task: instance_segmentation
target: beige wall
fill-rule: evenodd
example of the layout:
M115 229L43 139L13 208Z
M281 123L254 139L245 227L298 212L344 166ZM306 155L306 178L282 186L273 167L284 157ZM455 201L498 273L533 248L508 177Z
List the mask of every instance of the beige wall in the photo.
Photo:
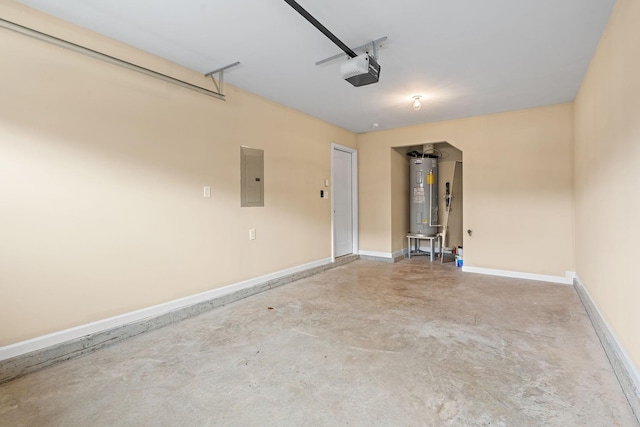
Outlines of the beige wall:
M462 180L463 176L463 163L460 161L443 159L439 162L438 169L439 179L438 183L439 199L439 220L438 224L447 225L447 233L445 247L455 247L462 246L463 242L463 220L462 216L463 202ZM446 195L446 183L450 182L450 189L451 197L449 210L447 215L445 193Z
M409 209L409 162L406 154L407 150L390 148L391 160L390 166L391 182L391 213L392 247L397 248L401 248L405 247L407 243L405 237L410 228L408 211Z
M0 256L0 346L186 296L331 256L330 201L319 197L324 178L330 178L330 142L356 147L356 135L228 86L226 103L179 87L5 30L0 28L0 222L2 226ZM0 16L165 73L212 88L210 80L175 65L50 18L12 2L0 3ZM265 208L240 208L240 148L242 144L265 149ZM211 185L212 198L206 200L202 195L204 185ZM248 228L257 229L257 241L248 241Z
M228 86L226 103L0 29L0 222L3 226L0 258L0 346L171 300L330 256L330 210L328 200L317 197L324 179L330 177L330 142L359 148L360 250L395 252L405 247L407 191L406 158L392 147L447 141L464 151L464 228L474 229L473 237L464 236L465 265L556 275L575 268L637 367L640 363L640 346L633 326L640 323L635 304L640 298L640 288L632 281L638 231L633 225L640 212L636 183L640 182L640 65L634 40L640 39L640 2L619 0L575 104L566 104L356 135ZM40 14L13 2L2 2L0 16L209 88L212 83L188 70ZM239 148L241 144L265 149L265 208L239 208ZM575 129L575 239L576 263L574 267L573 176ZM204 184L212 187L212 198L201 198ZM248 228L257 228L257 241L248 241Z
M463 225L462 210L463 206L462 187L463 156L461 151L447 143L434 144L441 154L438 171L439 177L438 185L439 197L439 218L438 223L443 225L447 222L447 234L445 247L453 247L462 246L463 242ZM446 182L450 182L451 186L450 189L452 198L447 221L446 201L445 199L446 187Z
M640 284L636 270L639 251L640 229L637 225L640 214L640 56L638 45L640 38L640 3L636 0L618 0L575 102L576 263L577 273L615 334L637 368L640 367L640 311L638 305L640 298Z
M392 227L391 167L390 147L446 141L464 152L464 205L463 209L464 229L473 229L473 237L464 236L465 265L478 267L561 276L574 269L573 248L573 114L572 103L435 123L358 135L358 144L360 159L360 250L391 252L402 249L396 234L402 232Z

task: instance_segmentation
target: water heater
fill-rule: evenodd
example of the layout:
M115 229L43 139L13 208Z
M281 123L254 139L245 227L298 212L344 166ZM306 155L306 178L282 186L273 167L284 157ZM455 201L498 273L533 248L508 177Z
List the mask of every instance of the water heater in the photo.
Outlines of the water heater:
M410 200L410 233L421 234L429 236L435 236L438 232L438 184L437 180L438 174L438 159L434 157L426 157L420 157L410 158L410 192L409 196Z

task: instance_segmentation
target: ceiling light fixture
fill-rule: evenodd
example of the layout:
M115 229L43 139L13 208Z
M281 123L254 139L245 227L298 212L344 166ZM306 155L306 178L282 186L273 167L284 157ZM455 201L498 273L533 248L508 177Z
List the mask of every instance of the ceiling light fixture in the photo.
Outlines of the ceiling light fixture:
M412 102L413 109L417 111L421 109L422 104L420 99L423 97L420 95L416 95L412 97L413 101L413 104Z

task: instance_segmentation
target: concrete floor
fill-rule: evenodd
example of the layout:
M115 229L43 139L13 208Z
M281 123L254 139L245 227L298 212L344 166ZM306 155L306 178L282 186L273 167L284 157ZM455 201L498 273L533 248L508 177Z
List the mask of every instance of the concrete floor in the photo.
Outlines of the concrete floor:
M430 263L425 256L392 264L361 260L281 287L0 385L0 426L261 426L266 425L305 426L637 426L636 421L573 287L569 286L462 273L451 264Z

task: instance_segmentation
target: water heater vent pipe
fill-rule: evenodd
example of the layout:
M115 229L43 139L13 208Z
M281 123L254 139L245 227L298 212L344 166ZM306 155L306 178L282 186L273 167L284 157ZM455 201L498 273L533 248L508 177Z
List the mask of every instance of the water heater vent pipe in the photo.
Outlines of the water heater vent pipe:
M433 181L434 183L433 174L433 169L430 169L429 174L431 177L429 180L429 226L432 227L442 227L442 225L440 224L434 224L432 223L433 215Z

